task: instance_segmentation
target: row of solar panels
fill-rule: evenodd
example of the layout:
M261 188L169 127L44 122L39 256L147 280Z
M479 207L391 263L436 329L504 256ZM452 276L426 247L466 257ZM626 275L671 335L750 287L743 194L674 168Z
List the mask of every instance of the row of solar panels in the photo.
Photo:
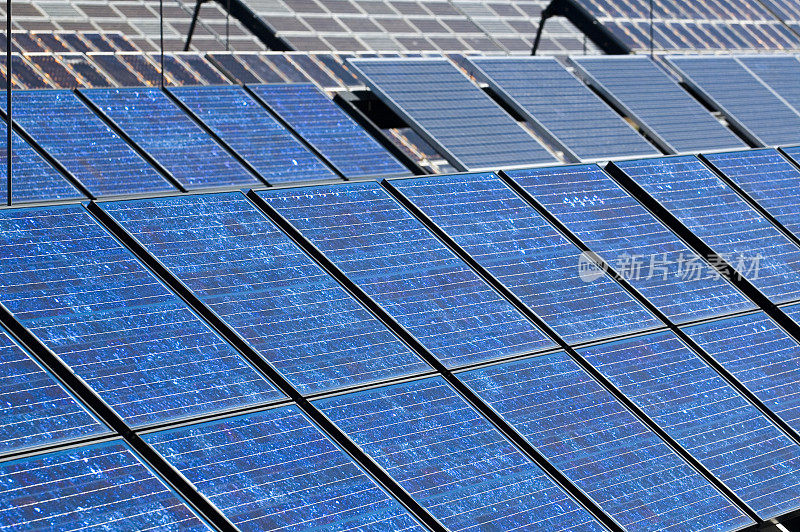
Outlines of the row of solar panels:
M0 438L0 526L15 528L101 525L114 528L184 527L417 529L524 528L663 530L738 530L800 509L800 209L799 167L772 149L690 156L628 160L606 166L582 165L336 184L294 188L0 210L0 310L4 379L0 397L6 412Z

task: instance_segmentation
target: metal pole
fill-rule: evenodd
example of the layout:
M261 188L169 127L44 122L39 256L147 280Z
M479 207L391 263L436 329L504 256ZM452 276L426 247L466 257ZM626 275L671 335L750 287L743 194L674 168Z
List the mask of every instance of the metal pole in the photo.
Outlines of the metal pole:
M12 5L11 0L7 0L6 8L7 16L7 22L6 26L7 40L6 65L7 107L7 205L12 206L12 130L12 67L13 59L11 33L12 26L11 22L12 12Z
M159 0L159 5L160 27L160 83L162 89L164 86L164 40L163 17L163 0Z

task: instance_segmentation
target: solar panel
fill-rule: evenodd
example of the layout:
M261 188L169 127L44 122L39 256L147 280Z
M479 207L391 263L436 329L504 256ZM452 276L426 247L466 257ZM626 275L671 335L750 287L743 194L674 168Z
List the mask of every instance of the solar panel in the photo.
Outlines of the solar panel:
M711 57L669 56L668 61L679 71L686 82L694 86L714 102L714 107L724 113L728 119L738 124L752 140L766 146L800 142L800 115L787 105L732 57Z
M470 58L470 62L476 66L491 87L513 108L525 117L544 138L551 138L559 148L572 161L605 159L618 157L640 155L656 155L660 153L626 123L615 112L552 57L497 57Z
M273 400L279 396L275 389L240 358L235 351L214 334L113 239L78 204L59 207L0 211L0 300L10 311L131 425L170 420Z
M134 87L144 85L144 79L140 79L137 75L133 73L119 57L114 54L106 53L92 53L87 56L96 63L121 86L126 87Z
M274 85L250 85L250 89L300 136L312 146L346 177L387 176L407 175L411 173L403 166L373 138L317 88L310 84L276 84Z
M35 54L26 56L30 62L40 69L55 87L69 89L84 85L75 76L73 73L66 69L62 63L55 56L48 54L44 54L38 55Z
M800 111L800 88L797 84L797 80L800 79L800 62L795 56L781 55L765 55L763 56L741 56L736 59L781 97L796 111Z
M493 174L485 173L399 180L390 182L415 204L473 258L513 292L568 342L576 343L625 334L642 329L658 327L660 323L607 275L588 283L582 280L577 267L580 250L559 233L542 217L515 194Z
M551 354L459 374L459 378L486 400L553 464L627 530L668 530L735 529L748 524L750 520L742 514L705 479L668 447L665 443L638 420L563 352Z
M767 296L777 303L800 298L798 279L800 272L800 251L773 226L756 212L718 177L693 156L681 156L671 158L630 161L616 163L620 168L666 208L694 233L731 264L741 275L749 280Z
M742 148L747 146L730 131L721 124L699 103L679 86L677 82L646 56L576 56L570 58L585 79L626 114L637 122L647 134L668 152L681 153L709 150Z
M261 197L282 214L358 285L443 362L450 367L548 348L554 345L433 236L373 181L339 186L313 187L261 192Z
M678 323L706 318L754 307L740 293L724 280L711 273L711 266L694 253L689 247L594 164L510 171L508 175L530 194L588 247L602 258L672 320Z
M107 195L170 190L175 190L119 137L84 105L70 90L49 90L45 91L18 91L13 93L14 103L13 118L40 146L74 175L95 195ZM5 111L6 97L0 98L0 106Z
M67 530L88 529L145 530L156 525L169 529L206 530L210 529L122 443L115 441L102 444L72 449L0 463L0 528L11 530Z
M242 87L230 85L213 87L179 87L168 89L213 131L246 160L271 183L308 180L338 179L336 175L281 125L258 103L251 98Z
M800 506L800 448L729 385L671 332L663 332L647 336L623 340L580 350L581 355L594 367L603 374L648 416L730 488L764 519L780 515Z
M177 468L189 481L236 525L244 528L266 530L423 530L396 501L392 500L332 442L308 421L295 405L244 416L146 435L144 439Z
M187 116L161 91L155 88L128 88L124 89L84 89L83 93L126 133L129 137L146 151L187 188L195 188L260 183L204 131Z
M421 135L460 170L485 170L556 161L554 157L452 64L444 58L397 59L352 59L348 63L365 77L371 89Z
M317 401L316 405L441 522L447 529L456 531L476 528L477 524L486 529L509 530L532 528L570 530L604 530L584 509L559 488L534 464L502 437L500 433L465 402L441 378L437 377Z

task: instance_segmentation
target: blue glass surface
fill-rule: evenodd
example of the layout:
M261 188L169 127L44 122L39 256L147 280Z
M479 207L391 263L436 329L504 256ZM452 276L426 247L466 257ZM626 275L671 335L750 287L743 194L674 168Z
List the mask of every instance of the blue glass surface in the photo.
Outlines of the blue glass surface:
M479 528L487 530L514 530L519 529L604 530L590 515L564 492L451 389L441 378L437 377L317 401L316 405L363 449L370 455L421 504L425 507L447 528L455 531Z
M385 493L340 449L308 421L295 405L253 414L146 435L144 439L179 470L189 481L236 525L245 530L361 530L367 531L400 530L423 530L400 505Z
M48 208L0 210L0 301L27 327L82 378L131 425L170 420L277 399L279 393L153 277L91 218L80 205Z
M764 55L762 56L747 56L737 57L738 61L765 83L797 111L800 111L800 87L797 82L800 77L800 63L795 56L787 55Z
M307 180L338 179L336 175L293 136L239 86L229 86L208 87L178 87L169 89L174 94L214 132L250 164L270 183Z
M509 175L594 252L602 258L672 320L679 323L751 308L752 304L726 281L712 273L711 265L704 261L598 167L594 165L576 165L564 167L508 171Z
M197 516L122 443L111 442L0 463L0 528L7 530L143 530L153 528L168 530L209 530Z
M472 257L514 293L569 343L578 343L660 326L658 321L609 277L604 275L592 282L584 282L579 275L578 265L580 250L559 233L542 217L512 191L494 174L487 173L398 180L390 182L416 205Z
M387 176L409 175L410 172L342 110L312 84L276 84L272 85L249 85L250 89L274 112L346 177Z
M109 203L102 206L220 316L230 324L303 393L311 393L429 370L415 355L258 211L239 193L224 194Z
M459 374L459 378L488 402L555 466L627 530L671 530L676 531L708 529L729 530L748 524L749 520L708 482L669 448L665 443L638 420L564 353L560 352Z
M373 181L346 185L267 191L260 195L291 222L358 285L442 361L450 367L551 347L555 345L493 290Z
M127 134L131 139L147 152L188 189L241 184L256 184L261 182L248 172L227 152L185 114L158 88L134 88L110 89L82 89L83 93Z
M800 507L800 447L776 427L748 401L740 395L670 331L581 349L580 353L594 367L604 375L648 416L732 490L764 519L774 517Z

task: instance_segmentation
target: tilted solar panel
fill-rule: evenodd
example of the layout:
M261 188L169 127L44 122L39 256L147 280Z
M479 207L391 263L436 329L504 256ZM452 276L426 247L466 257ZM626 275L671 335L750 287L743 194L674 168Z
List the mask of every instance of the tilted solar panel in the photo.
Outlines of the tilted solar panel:
M486 400L553 464L627 530L697 530L717 527L721 530L737 529L750 521L699 474L564 353L560 352L459 374L459 378Z
M433 353L449 367L547 348L555 345L493 290L373 181L340 186L314 187L268 191L258 194L284 216L347 275Z
M392 180L391 184L416 205L473 258L513 292L569 343L576 343L625 334L662 325L610 277L603 275L589 284L579 276L578 263L581 252L493 174L485 173L411 179Z
M131 425L170 420L273 400L279 397L278 392L153 277L78 205L0 211L0 247L4 252L0 260L0 300L10 311Z
M84 89L83 93L107 116L112 120L132 139L173 175L181 184L190 189L241 184L261 184L256 178L248 172L226 151L177 107L159 88L133 88L115 89Z
M760 56L740 56L736 59L765 83L797 111L800 111L800 87L797 82L800 77L800 63L796 56L782 55L764 55Z
M486 529L509 530L532 528L571 530L604 530L590 515L554 483L461 398L441 378L437 377L317 401L316 405L440 521L448 530L473 530L477 524Z
M348 62L366 78L373 91L443 155L459 170L476 170L529 165L537 163L555 162L555 158L493 101L448 61L442 58L397 59L355 59Z
M475 65L489 84L509 104L524 116L546 138L552 138L572 161L606 159L618 157L641 155L656 155L661 153L653 147L604 102L569 72L553 57L498 57L471 58L470 62Z
M144 439L178 469L195 487L226 515L231 522L243 529L280 530L423 530L404 510L401 506L384 492L293 405L253 414L146 435Z
M104 208L203 300L246 339L289 380L303 392L311 393L424 371L429 368L299 249L239 193L183 197L102 204ZM197 251L187 255L187 238Z

